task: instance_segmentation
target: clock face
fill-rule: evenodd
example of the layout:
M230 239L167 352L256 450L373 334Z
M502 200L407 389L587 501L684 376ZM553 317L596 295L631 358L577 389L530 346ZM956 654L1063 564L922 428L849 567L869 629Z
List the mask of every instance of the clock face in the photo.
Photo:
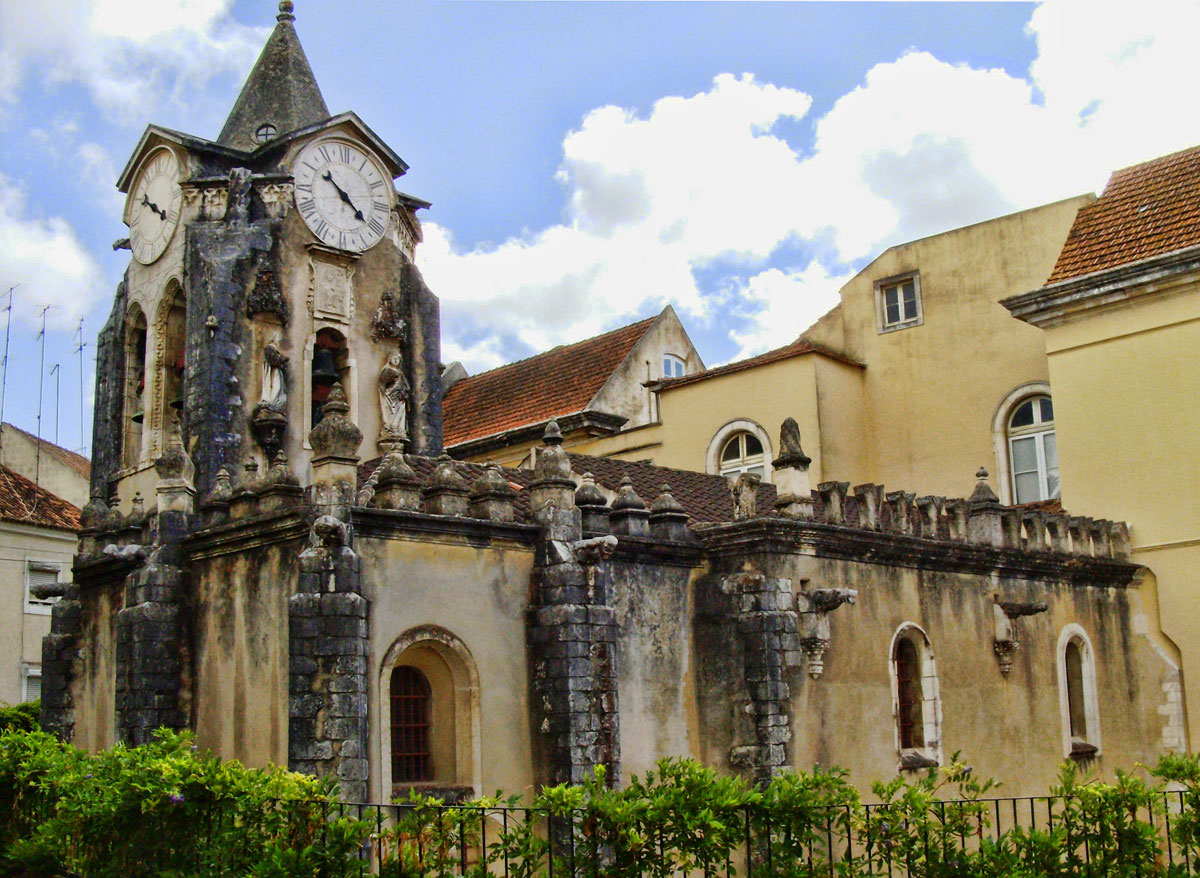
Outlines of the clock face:
M179 183L179 165L170 150L163 149L154 153L140 170L130 194L127 207L131 249L135 259L142 264L150 264L159 258L165 250L178 223L181 203L181 189Z
M310 229L324 244L344 250L363 251L376 244L387 230L391 207L391 185L371 156L357 146L339 141L318 141L306 147L299 155L294 166L295 196L297 208Z

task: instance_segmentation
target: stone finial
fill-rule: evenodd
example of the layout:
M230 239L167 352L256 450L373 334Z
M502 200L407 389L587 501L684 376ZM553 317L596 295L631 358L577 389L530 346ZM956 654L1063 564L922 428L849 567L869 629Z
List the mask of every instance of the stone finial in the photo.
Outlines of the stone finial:
M885 499L889 512L889 519L890 529L894 532L907 535L912 535L912 511L915 496L912 492L894 491L886 494Z
M981 466L976 475L977 483L971 496L967 502L968 512L967 537L970 542L999 548L1008 544L1002 505L988 483L988 471Z
M287 486L292 487L299 486L299 480L290 469L286 453L281 449L275 452L273 463L264 479L265 487L278 486Z
M290 469L285 451L281 449L276 451L272 465L263 479L263 487L260 493L260 505L266 511L285 507L299 500L303 493L298 479Z
M603 532L608 530L609 524L609 511L606 498L597 485L591 472L583 474L581 485L575 493L575 505L580 509L582 520L582 530L593 532L598 531Z
M105 516L101 529L108 531L120 529L123 523L123 517L120 512L120 500L118 495L114 494L109 498L108 505L108 510Z
M920 536L929 539L939 539L939 521L946 501L944 497L931 495L927 495L916 498L915 502L918 512L918 519L920 527Z
M795 419L789 417L781 424L780 441L780 455L773 461L774 473L773 478L777 492L775 507L777 513L787 518L812 518L813 506L808 471L811 460L801 449L799 428Z
M670 492L669 485L663 484L659 495L650 506L649 522L652 535L659 539L680 542L691 540L691 535L687 527L690 517L684 508Z
M153 463L160 480L182 480L190 485L194 476L194 465L184 447L182 438L180 422L178 418L172 418L168 430L167 442L162 453Z
M736 476L727 479L733 499L734 508L733 513L733 521L744 520L756 517L758 513L757 506L757 498L758 488L762 478L758 473L740 473Z
M376 481L372 503L375 508L413 511L420 509L421 493L420 479L415 472L408 464L403 454L397 450L385 456L373 477Z
M102 523L108 512L108 508L103 499L103 491L99 486L94 486L91 491L89 502L83 508L80 513L80 523L82 529L94 529Z
M610 520L613 532L619 534L638 536L648 535L648 525L649 513L645 503L633 488L632 479L627 475L622 480L617 496L611 505Z
M985 505L999 506L999 499L990 486L988 479L989 475L985 467L980 467L976 474L977 483L969 500L972 509Z
M361 431L348 417L349 408L344 391L339 381L332 385L328 398L322 408L323 418L309 433L309 440L316 458L331 457L347 459L355 459L363 437Z
M215 474L213 485L203 502L204 506L227 506L233 498L233 492L230 473L227 466L222 465Z
M870 530L881 530L882 516L881 512L884 498L884 486L873 483L866 483L861 485L854 486L853 492L857 501L858 513L858 526L863 529Z
M543 438L543 445L537 449L534 465L534 479L529 488L530 510L534 515L547 506L563 509L573 509L576 486L571 476L571 461L562 446L562 436L556 420L552 418L547 424Z
M771 463L776 470L783 468L792 468L807 470L812 459L805 455L801 447L801 439L798 424L794 418L788 417L782 422L780 436L780 455Z
M473 483L470 494L470 511L472 517L501 522L512 522L516 516L514 508L516 493L497 464L491 462L484 471Z
M290 22L295 20L294 9L294 3L290 0L282 0L278 5L279 12L277 18L277 22Z
M466 516L468 509L468 500L469 490L465 481L457 472L452 458L444 452L439 458L429 482L422 491L423 511L429 514L445 516Z
M134 527L141 527L145 525L147 516L144 498L141 492L136 491L131 506L131 510L127 519L127 524Z

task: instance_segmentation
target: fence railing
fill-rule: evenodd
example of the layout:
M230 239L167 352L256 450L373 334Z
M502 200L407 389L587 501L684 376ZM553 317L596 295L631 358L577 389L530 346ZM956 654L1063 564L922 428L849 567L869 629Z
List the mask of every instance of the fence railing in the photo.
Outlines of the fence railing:
M1086 797L1054 796L934 801L920 814L902 803L821 805L786 812L746 804L727 809L598 811L590 808L540 809L492 805L368 804L330 805L329 818L348 818L361 826L364 841L358 854L360 872L398 878L485 878L488 874L513 878L684 878L843 878L975 876L1180 876L1200 874L1197 846L1180 832L1179 822L1195 819L1186 793L1156 791L1141 804L1089 802Z

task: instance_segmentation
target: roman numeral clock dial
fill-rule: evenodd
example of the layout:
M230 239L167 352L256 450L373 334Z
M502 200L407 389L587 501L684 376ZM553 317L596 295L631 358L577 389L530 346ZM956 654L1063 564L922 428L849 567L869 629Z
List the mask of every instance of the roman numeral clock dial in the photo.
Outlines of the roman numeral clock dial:
M126 221L130 229L130 245L134 259L143 264L151 264L163 254L179 221L182 192L179 183L180 170L174 154L164 148L153 152L138 173L126 204Z
M381 239L389 224L392 194L390 184L372 157L357 146L339 141L318 141L308 146L299 154L293 169L296 206L306 224L323 243L339 249L359 252L370 248Z

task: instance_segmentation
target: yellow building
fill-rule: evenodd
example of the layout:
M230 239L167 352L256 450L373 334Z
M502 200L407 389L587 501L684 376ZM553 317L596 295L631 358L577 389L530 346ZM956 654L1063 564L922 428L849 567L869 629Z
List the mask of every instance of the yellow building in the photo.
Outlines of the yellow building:
M1157 591L1163 629L1182 649L1183 677L1194 681L1200 674L1200 563L1200 379L1195 352L1200 348L1200 146L1115 172L1098 201L1081 210L1046 285L1003 302L1014 316L1043 330L1055 400L1056 425L1062 464L1063 502L1071 508L1131 524L1133 559L1150 569L1141 590L1147 599ZM1186 712L1193 729L1200 720L1200 704L1192 703Z

